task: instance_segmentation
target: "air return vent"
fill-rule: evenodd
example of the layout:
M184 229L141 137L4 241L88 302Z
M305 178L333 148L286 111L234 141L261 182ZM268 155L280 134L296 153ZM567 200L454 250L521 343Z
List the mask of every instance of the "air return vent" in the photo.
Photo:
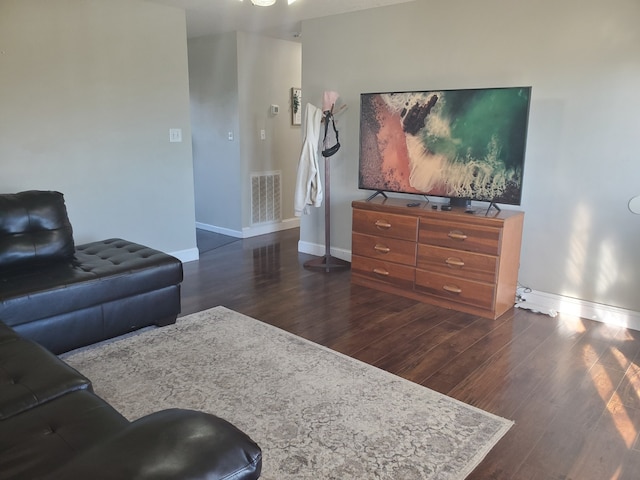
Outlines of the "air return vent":
M257 224L281 221L281 173L278 171L274 172L251 173L251 197L252 211L251 224Z

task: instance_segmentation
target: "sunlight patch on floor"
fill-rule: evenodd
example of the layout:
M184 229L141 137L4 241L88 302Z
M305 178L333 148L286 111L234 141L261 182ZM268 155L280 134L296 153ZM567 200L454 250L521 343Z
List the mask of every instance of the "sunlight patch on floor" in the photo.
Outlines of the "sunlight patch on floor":
M618 391L618 385L614 385L608 376L600 374L601 370L593 367L589 369L593 384L599 395L602 399L610 418L619 434L627 449L631 449L634 445L638 435L638 432ZM627 368L627 358L616 348L612 348L612 352L617 361L622 369L626 370L625 375L629 383L634 386L636 394L640 393L637 385L634 385L633 378L637 379L640 372L640 368L633 363ZM587 359L592 358L596 352L591 345L586 345L583 349L583 356L585 359L585 366L590 367ZM615 475L610 478L617 478Z

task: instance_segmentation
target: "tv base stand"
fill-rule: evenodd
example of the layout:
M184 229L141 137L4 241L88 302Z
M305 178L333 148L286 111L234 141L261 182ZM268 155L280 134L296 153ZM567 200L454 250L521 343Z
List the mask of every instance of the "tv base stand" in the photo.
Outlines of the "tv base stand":
M489 216L488 215L492 207L494 207L497 211L499 214L502 210L495 202L491 201L485 213L485 216Z
M380 195L384 197L386 199L388 198L385 192L381 190L378 190L369 196L366 200L367 202L370 201L377 196Z

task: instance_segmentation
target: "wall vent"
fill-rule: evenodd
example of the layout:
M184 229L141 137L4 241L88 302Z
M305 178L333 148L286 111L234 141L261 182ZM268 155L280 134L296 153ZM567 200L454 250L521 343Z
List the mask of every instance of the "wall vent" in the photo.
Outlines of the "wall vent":
M266 223L277 222L281 220L281 171L271 172L251 173L251 203L252 207L251 216L251 221L252 225Z

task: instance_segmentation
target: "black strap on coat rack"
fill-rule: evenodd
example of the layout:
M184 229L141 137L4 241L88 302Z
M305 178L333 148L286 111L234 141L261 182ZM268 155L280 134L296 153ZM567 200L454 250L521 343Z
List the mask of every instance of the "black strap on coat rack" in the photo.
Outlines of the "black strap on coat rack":
M332 104L331 110L323 112L324 133L322 154L324 158L324 173L324 183L325 201L324 205L325 215L325 252L324 256L317 259L310 260L304 263L305 268L324 270L326 273L335 270L350 268L350 263L331 255L330 238L330 163L330 158L340 149L339 136L335 123ZM331 123L335 137L335 144L329 147L330 138L329 123Z

